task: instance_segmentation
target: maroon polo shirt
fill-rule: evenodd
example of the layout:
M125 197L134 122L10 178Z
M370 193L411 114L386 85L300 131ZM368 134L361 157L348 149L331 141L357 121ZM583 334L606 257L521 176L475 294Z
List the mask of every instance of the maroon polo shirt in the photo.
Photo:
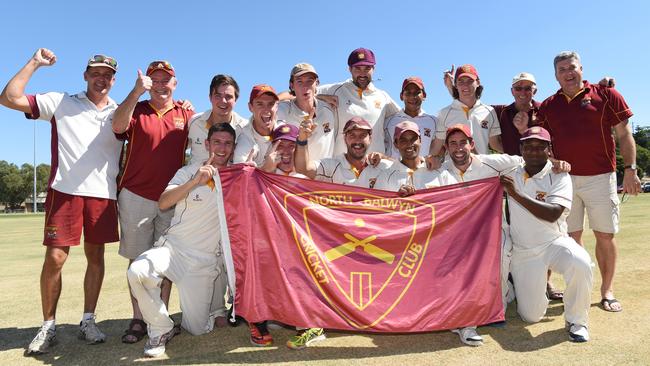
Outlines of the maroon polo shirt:
M633 114L621 94L614 89L584 82L584 89L570 100L560 90L548 98L541 104L538 115L538 122L549 131L552 137L553 150L555 158L567 161L572 165L571 175L587 176L608 173L616 170L615 140L612 131L612 127L630 118Z
M520 141L521 135L513 123L513 120L518 111L515 106L515 102L509 105L493 105L499 121L501 130L501 136L504 153L511 155L521 155L520 150ZM540 103L534 100L532 101L533 107L528 111L529 120L528 127L531 127L537 124L537 114L539 109Z
M118 183L118 189L125 188L134 193L149 200L158 201L162 193L177 170L183 166L185 150L188 137L188 122L194 112L182 108L180 103L175 102L172 108L166 111L157 111L146 101L141 101L136 105L126 133L116 134L119 139L127 140L126 149L123 153L125 160L123 171Z

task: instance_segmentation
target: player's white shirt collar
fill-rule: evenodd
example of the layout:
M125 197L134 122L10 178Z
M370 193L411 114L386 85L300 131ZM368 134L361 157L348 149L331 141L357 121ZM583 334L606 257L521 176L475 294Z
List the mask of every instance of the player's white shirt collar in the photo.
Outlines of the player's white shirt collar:
M368 84L368 85L363 91L363 93L367 93L365 92L371 93L376 91L377 89L372 81ZM345 83L349 84L354 90L358 90L360 88L353 82L354 81L350 78L346 80Z
M549 160L548 159L544 167L537 173L533 176L532 177L528 175L527 171L525 169L525 164L518 167L517 169L517 173L526 178L530 179L530 178L538 180L543 178L552 171L553 165L551 161Z
M108 100L107 104L104 108L100 109L97 106L97 105L88 98L86 91L82 91L78 93L73 96L79 99L84 99L88 101L88 103L92 104L96 109L101 111L102 110L109 108L117 108L118 105L110 96L106 98Z

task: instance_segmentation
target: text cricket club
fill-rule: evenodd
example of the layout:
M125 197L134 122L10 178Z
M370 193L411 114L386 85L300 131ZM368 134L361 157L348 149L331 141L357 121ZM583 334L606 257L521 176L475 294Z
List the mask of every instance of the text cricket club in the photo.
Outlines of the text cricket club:
M314 282L331 307L352 326L359 329L371 328L391 313L406 293L416 277L425 257L434 226L435 216L434 207L411 199L395 197L387 198L364 193L333 191L316 191L297 194L287 194L284 199L285 209L291 214L293 235L304 262ZM332 226L332 222L349 224Z

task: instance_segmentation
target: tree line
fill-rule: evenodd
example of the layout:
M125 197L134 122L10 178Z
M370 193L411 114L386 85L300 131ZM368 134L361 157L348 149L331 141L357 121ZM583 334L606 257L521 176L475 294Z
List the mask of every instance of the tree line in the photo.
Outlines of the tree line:
M0 159L0 203L9 209L18 209L27 198L33 196L33 190L34 170L33 165L25 163L21 167ZM50 166L46 164L41 164L36 167L37 177L36 186L37 194L47 190L48 181L50 173Z

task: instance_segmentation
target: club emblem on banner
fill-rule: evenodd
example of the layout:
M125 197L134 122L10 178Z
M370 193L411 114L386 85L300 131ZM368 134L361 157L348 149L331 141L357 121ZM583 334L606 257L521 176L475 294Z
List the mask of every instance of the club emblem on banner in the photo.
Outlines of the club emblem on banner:
M408 291L424 261L434 227L435 217L434 206L406 198L377 196L365 193L333 191L318 191L285 195L284 206L291 215L294 239L313 282L333 310L358 330L371 328L391 313Z

